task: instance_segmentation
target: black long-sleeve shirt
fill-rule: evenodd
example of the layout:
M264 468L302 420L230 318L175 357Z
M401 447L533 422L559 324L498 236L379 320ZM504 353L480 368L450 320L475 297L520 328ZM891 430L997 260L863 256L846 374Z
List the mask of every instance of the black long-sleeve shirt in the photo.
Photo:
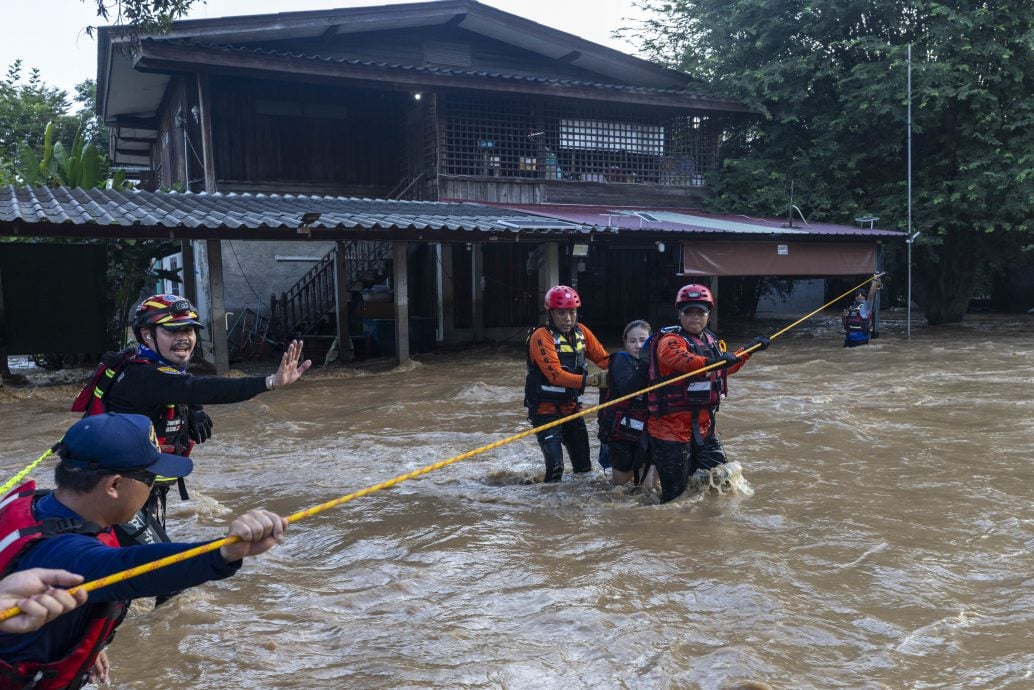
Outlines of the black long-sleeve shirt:
M129 362L119 373L105 397L106 408L109 412L142 414L150 418L159 437L166 439L165 443L176 448L181 455L189 445L186 405L224 404L245 401L267 390L264 376L251 376L236 378L209 376L197 376L179 371L171 367L148 362ZM169 405L176 405L178 423L166 420L166 411Z
M170 367L149 363L132 362L126 365L116 379L105 400L111 412L146 414L150 417L156 410L159 414L168 404L221 404L245 401L267 390L264 376L251 376L236 378L209 376L197 376L187 373L181 373Z

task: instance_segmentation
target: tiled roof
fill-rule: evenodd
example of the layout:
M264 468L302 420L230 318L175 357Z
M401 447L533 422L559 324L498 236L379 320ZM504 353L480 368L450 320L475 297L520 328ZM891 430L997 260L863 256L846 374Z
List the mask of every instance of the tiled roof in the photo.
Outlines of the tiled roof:
M678 89L667 89L581 80L459 68L391 63L370 60L328 56L225 44L191 44L201 47L223 51L251 54L282 58L402 71L451 76L463 76L541 84L562 87L581 87L642 94L661 94L725 102L739 107L743 107L739 101L728 97L713 96L702 92Z
M0 190L0 223L59 224L118 226L148 226L170 228L231 229L298 228L305 213L320 213L319 219L309 224L310 228L375 230L380 229L473 231L482 232L552 231L587 232L588 226L474 203L380 200L341 197L219 193L215 194L2 186Z

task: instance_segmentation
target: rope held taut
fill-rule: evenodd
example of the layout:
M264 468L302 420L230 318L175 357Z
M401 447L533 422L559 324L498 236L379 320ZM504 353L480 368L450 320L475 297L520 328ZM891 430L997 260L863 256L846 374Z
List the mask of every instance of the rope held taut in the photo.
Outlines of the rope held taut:
M52 448L46 451L38 458L33 462L28 465L7 481L0 489L0 496L4 495L20 482L23 479L45 459L53 453L54 449Z
M722 366L723 362L719 362L660 382L640 390L576 412L567 416L418 469L332 500L295 513L287 517L288 523L293 523L359 498L421 476L458 462L587 415L626 400L668 385L673 382L689 378ZM151 562L115 573L71 588L70 592L91 591L178 563L240 541L238 536L227 537ZM873 277L854 287L785 328L770 336L771 341L875 279L878 275ZM22 612L17 606L0 612L0 623ZM758 348L758 344L744 350L748 354Z

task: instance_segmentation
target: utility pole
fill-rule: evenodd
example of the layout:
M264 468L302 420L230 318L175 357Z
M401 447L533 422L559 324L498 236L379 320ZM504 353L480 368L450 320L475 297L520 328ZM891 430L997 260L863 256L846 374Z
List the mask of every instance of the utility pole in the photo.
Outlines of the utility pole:
M911 341L912 273L912 245L915 238L919 233L913 234L912 225L912 135L911 82L911 43L907 49L907 240L907 261L908 265L907 296L907 339Z

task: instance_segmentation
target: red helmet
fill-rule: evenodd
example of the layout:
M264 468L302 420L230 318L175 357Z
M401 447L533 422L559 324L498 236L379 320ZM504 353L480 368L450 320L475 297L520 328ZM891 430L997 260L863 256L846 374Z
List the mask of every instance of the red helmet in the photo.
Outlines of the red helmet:
M134 316L133 329L160 326L172 328L187 326L192 326L196 328L205 327L199 320L197 310L187 299L171 294L158 294L147 298L139 305Z
M545 296L544 303L546 310L557 309L578 309L581 305L581 301L579 296L573 288L562 285L558 285L549 289Z
M682 287L678 292L676 298L676 308L680 309L688 304L697 304L701 306L706 307L707 311L712 311L715 307L714 299L711 292L708 287L698 284L689 284Z

